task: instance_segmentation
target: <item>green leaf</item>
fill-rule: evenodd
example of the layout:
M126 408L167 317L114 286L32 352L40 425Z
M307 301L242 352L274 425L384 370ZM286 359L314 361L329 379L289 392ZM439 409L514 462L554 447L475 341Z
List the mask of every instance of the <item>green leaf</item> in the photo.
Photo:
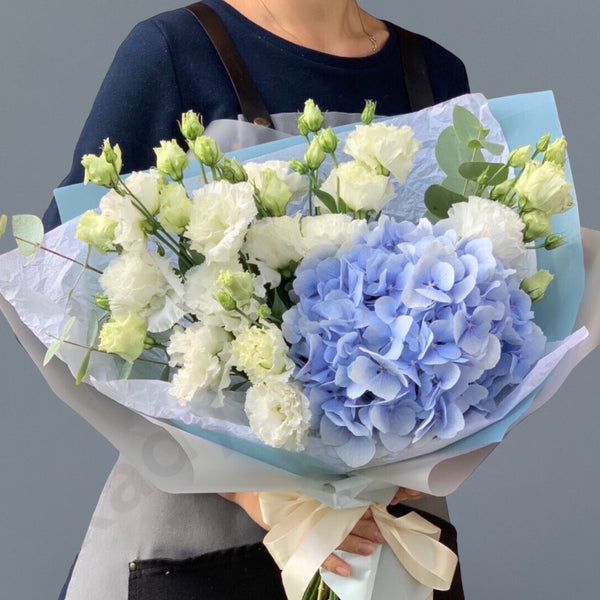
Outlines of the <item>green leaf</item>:
M7 223L7 216L3 213L0 218L0 238L4 234L6 229Z
M314 189L315 196L325 205L329 212L334 214L339 212L335 198L328 193L321 190Z
M167 382L169 381L170 373L170 367L171 366L167 365L162 369L159 379L161 381Z
M448 189L457 193L462 194L465 192L465 183L472 186L472 182L466 182L464 178L458 176L454 177L447 176L441 184L444 188Z
M272 314L275 318L280 320L282 316L288 309L285 303L281 297L277 289L273 289L273 302L270 308L271 308Z
M476 139L472 140L471 140L467 143L467 147L471 149L482 149L484 146L482 142Z
M61 347L63 340L57 339L50 345L44 357L43 362L43 366L46 366L51 360Z
M455 105L453 112L453 124L456 132L457 138L465 144L467 144L472 140L484 140L490 130L485 130L476 116L467 109L459 105Z
M119 372L118 379L128 379L132 371L133 367L133 362L124 361Z
M423 218L425 218L434 224L439 220L435 215L428 210L427 209L423 216Z
M480 161L484 160L481 150L468 148L466 144L460 141L457 136L454 127L447 127L440 135L437 142L435 151L436 159L441 169L450 177L459 177L458 167L463 163L475 160Z
M504 146L501 144L492 143L492 142L483 141L482 143L484 148L491 154L495 156L497 156L501 155L504 150Z
M88 327L86 341L86 345L90 347L94 346L96 342L98 336L99 328L99 319L97 314L93 309L90 314L90 319L88 323Z
M68 335L73 326L76 321L76 317L72 316L67 322L64 327L60 337L61 341L64 341Z
M87 372L89 365L91 354L91 350L88 350L86 353L78 371L77 376L75 381L76 385L79 385L85 376Z
M13 215L12 220L13 234L17 243L18 248L23 255L31 257L27 264L30 264L34 259L42 243L44 234L44 230L42 222L40 218L34 215Z
M432 185L427 190L425 194L425 205L429 211L437 218L442 219L447 217L449 208L455 203L467 201L467 197L447 189L439 185Z
M461 164L458 171L464 178L472 181L476 181L482 178L478 183L488 186L495 186L500 184L507 180L509 173L509 169L507 165L502 163L474 162L469 162Z

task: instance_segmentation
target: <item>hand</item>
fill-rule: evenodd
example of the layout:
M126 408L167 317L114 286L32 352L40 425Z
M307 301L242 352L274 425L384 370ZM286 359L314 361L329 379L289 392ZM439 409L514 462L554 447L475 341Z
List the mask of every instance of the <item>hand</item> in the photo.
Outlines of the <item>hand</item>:
M383 544L385 540L373 518L371 511L368 508L351 532L340 545L338 549L358 555L369 556L374 552L374 543ZM221 493L222 497L239 505L259 526L268 531L272 528L263 521L258 492L239 492L237 493ZM326 569L341 576L348 577L351 573L350 565L334 554L330 554L321 565ZM426 495L423 493L405 488L400 488L389 504L397 504L402 501L418 499Z

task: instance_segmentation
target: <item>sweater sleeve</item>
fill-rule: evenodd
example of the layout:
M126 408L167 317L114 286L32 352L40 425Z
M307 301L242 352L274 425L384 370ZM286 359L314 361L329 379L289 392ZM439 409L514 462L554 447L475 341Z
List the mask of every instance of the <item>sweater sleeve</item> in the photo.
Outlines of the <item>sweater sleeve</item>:
M175 138L183 141L176 125L182 113L181 96L169 46L160 28L153 20L149 19L136 25L119 48L99 91L75 148L71 170L60 186L82 182L83 178L82 156L87 153L98 153L104 139L109 137L113 144L118 143L123 151L123 173L149 168L156 161L153 149L163 139ZM46 230L59 226L60 220L54 198L43 219Z

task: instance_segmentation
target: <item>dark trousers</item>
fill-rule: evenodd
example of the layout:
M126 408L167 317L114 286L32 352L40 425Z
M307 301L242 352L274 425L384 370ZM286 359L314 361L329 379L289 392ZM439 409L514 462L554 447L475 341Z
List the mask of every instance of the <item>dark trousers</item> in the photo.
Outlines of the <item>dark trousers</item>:
M142 559L122 567L129 570L129 585L128 600L287 600L281 582L280 572L262 543L209 553L184 560L156 559ZM440 541L458 554L456 530L450 523L423 511L415 511L442 529ZM456 571L451 589L446 592L434 592L434 600L464 600L464 596L459 565ZM400 505L388 508L394 516L401 516L414 509ZM68 579L58 600L64 600Z

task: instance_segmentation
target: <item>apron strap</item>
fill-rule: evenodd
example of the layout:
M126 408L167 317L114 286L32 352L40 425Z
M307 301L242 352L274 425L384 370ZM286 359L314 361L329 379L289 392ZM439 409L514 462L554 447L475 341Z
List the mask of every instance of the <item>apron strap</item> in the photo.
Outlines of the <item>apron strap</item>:
M407 91L411 113L434 105L435 104L428 71L424 56L420 37L416 34L406 30L396 25L393 25L398 35L405 85Z
M242 113L249 122L267 127L274 128L271 118L254 83L251 78L243 61L223 23L214 10L200 1L185 8L193 14L205 31L221 60L228 74L240 105Z

